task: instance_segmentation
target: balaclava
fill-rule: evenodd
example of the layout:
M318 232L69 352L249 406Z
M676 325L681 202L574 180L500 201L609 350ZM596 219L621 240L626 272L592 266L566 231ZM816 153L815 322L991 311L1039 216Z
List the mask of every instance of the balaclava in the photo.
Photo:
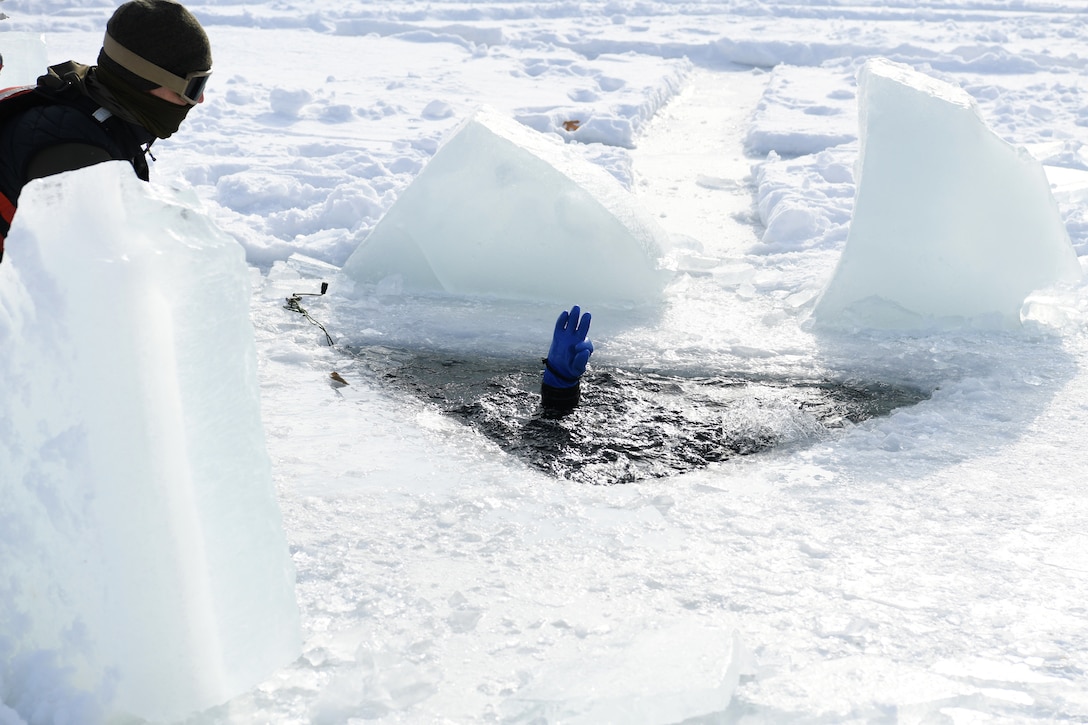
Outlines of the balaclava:
M211 70L212 62L209 38L197 20L185 7L171 0L130 0L117 8L107 25L106 33L114 42L143 59L183 79L190 72ZM122 65L123 61L109 56L104 46L98 57L97 78L140 125L160 138L166 138L176 131L191 106L175 104L147 93L161 84L142 77Z

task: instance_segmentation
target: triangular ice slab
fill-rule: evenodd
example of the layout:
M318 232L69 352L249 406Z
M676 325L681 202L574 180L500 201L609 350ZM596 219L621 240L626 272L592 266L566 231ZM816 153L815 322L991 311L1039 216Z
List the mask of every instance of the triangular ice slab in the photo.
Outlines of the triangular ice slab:
M459 127L445 142L413 182L406 189L344 265L344 274L357 282L372 283L398 274L406 291L538 300L559 304L640 303L657 299L669 275L658 266L666 243L664 234L615 178L553 137L541 134L491 110L483 108Z

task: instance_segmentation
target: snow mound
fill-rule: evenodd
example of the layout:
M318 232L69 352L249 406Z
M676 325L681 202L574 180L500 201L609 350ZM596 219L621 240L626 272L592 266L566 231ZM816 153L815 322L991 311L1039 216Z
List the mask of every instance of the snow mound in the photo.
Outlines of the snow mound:
M753 114L744 143L751 153L765 155L773 151L780 155L797 155L818 153L824 149L856 141L857 135L853 112L855 97L853 93L843 89L842 71L834 72L824 68L797 67L783 64L772 69L766 89Z
M114 162L33 182L25 188L0 272L0 375L5 383L0 398L0 573L0 685L18 689L12 701L21 715L35 721L95 722L99 715L173 720L221 702L249 689L298 655L301 637L292 566L271 477L260 414L254 334L249 318L250 281L241 248L199 213L194 199L138 181L127 164Z
M835 273L815 306L814 315L819 324L898 328L969 323L980 327L1013 327L1019 324L1021 306L1031 291L1080 278L1080 268L1042 166L1024 150L1011 146L985 125L972 98L959 88L884 59L868 61L859 72L861 143L855 210L847 241Z
M575 300L585 305L644 303L658 299L670 275L658 263L668 244L664 233L614 178L553 136L543 135L491 110L482 108L453 133L346 262L342 272L357 283L376 283L396 274L405 291L536 300L563 306Z

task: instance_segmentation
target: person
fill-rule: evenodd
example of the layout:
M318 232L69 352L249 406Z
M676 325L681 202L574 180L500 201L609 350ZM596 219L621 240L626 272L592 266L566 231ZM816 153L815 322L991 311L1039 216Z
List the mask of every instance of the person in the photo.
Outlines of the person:
M176 132L192 107L202 102L204 89L211 73L212 61L209 39L199 22L184 6L172 0L129 0L118 7L108 21L102 46L95 67L71 61L50 67L35 85L0 92L0 258L22 188L31 180L112 160L129 161L139 179L147 181L150 176L146 157L154 140L168 138Z
M581 313L580 307L576 305L569 311L563 311L557 319L547 357L541 359L544 366L541 387L541 404L549 413L562 414L572 411L579 404L581 392L580 380L585 371L594 348L592 341L587 339L592 317L589 312Z

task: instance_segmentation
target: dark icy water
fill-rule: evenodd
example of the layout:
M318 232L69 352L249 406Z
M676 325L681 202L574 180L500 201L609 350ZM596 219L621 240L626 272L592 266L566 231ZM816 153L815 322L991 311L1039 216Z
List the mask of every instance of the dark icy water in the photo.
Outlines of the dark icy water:
M615 484L673 475L742 455L755 454L782 445L802 445L826 438L844 427L929 398L928 392L878 382L762 377L749 375L671 376L594 365L583 379L581 406L565 416L552 415L540 408L540 361L525 361L525 370L513 369L519 361L364 348L350 351L357 363L389 385L436 405L441 411L470 425L512 455L558 478L594 484Z

